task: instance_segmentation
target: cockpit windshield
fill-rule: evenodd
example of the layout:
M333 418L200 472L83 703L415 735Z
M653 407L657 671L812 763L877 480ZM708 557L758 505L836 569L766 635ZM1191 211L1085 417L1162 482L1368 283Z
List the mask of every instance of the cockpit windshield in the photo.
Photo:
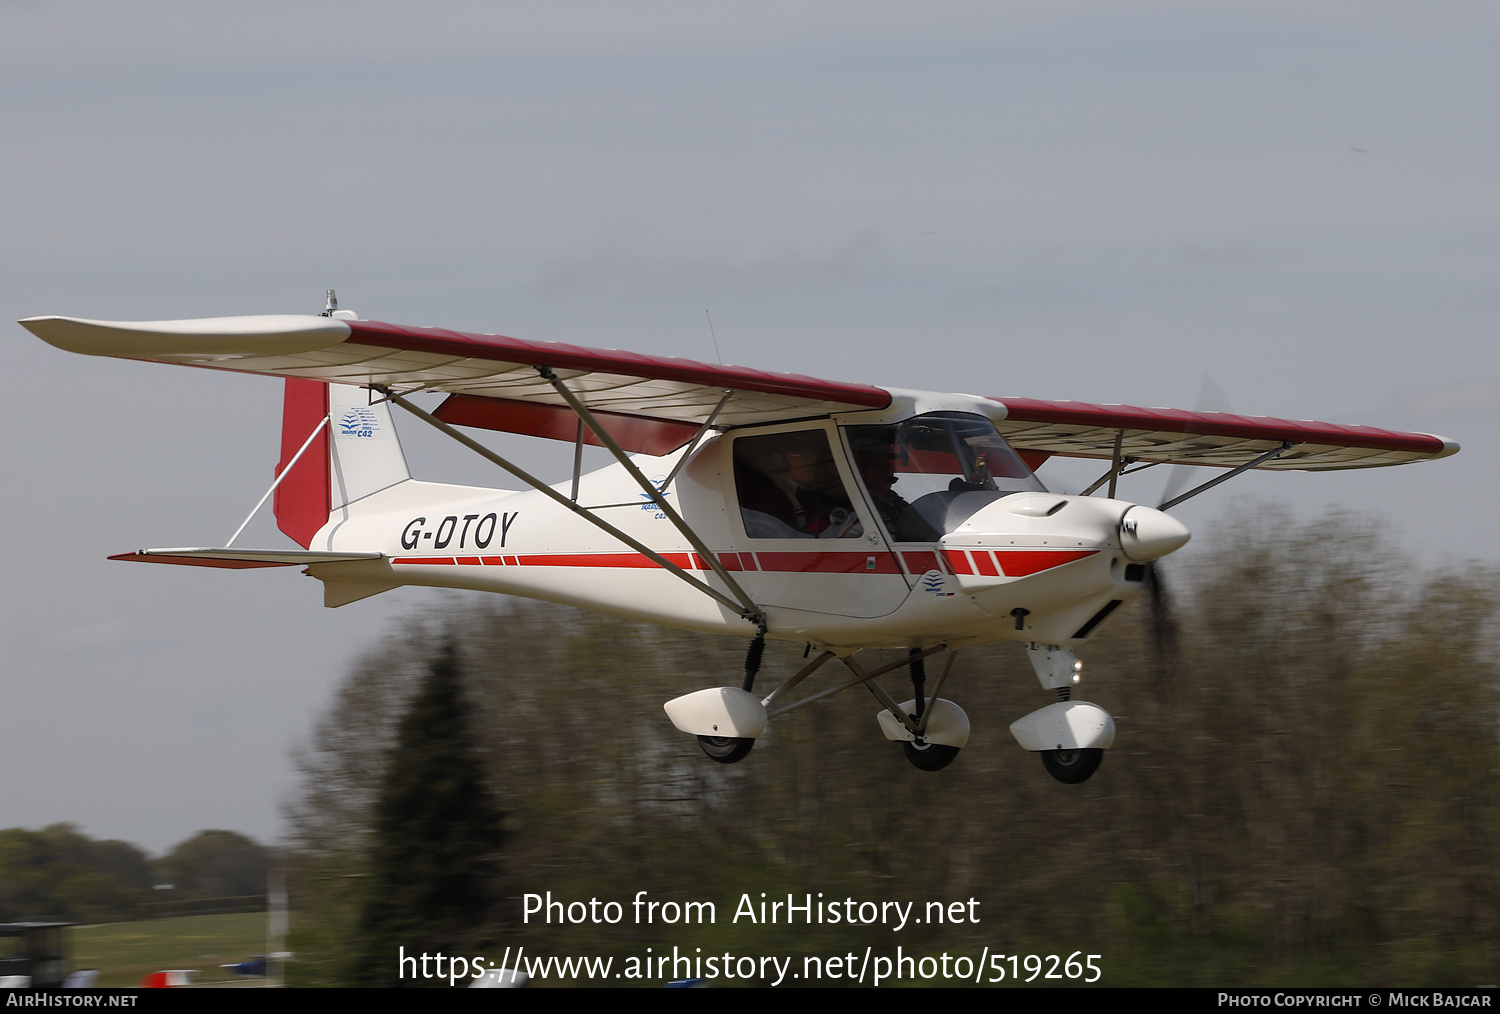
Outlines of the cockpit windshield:
M1044 488L986 418L972 413L929 413L896 424L848 427L846 431L860 481L894 542L934 542L989 503L1011 493L1040 490Z

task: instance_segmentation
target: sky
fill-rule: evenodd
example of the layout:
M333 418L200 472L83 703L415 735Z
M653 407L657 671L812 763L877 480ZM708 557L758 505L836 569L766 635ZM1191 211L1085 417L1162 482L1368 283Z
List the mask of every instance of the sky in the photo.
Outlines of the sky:
M1363 512L1421 566L1499 563L1489 510L1500 472L1500 367L1496 360L1500 153L1500 16L1493 4L1189 2L805 3L262 2L252 5L0 1L0 307L10 320L44 313L121 320L321 311L326 287L363 317L692 358L729 363L879 385L1310 418L1441 433L1465 448L1447 460L1368 472L1245 475L1179 508L1200 552L1233 511L1280 503L1305 520L1342 508ZM268 485L279 446L279 380L65 354L6 324L16 376L0 406L9 433L1 524L10 547L0 626L5 694L0 723L0 827L75 822L87 833L162 850L204 828L228 828L273 841L296 780L291 759L350 665L407 615L443 616L471 600L457 593L407 588L335 610L322 609L320 586L288 570L233 572L114 564L106 555L147 546L221 545ZM408 428L402 435L420 477L511 486L485 465ZM1094 462L1045 466L1051 488L1073 493L1102 469ZM569 471L568 447L524 452L551 479ZM290 544L261 516L239 545ZM1165 479L1148 471L1121 495L1153 502Z

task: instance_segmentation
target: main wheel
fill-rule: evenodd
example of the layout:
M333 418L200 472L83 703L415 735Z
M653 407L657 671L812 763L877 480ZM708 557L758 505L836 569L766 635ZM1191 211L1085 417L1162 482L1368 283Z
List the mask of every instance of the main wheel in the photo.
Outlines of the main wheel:
M1096 748L1090 749L1041 751L1042 762L1048 773L1058 781L1068 784L1076 784L1084 782L1096 772L1102 762L1103 750Z
M960 748L946 745L927 743L920 744L908 741L903 743L903 751L908 761L917 768L924 771L935 771L943 769L954 761L958 755Z
M697 736L701 748L706 755L717 762L728 764L737 762L749 755L756 740L749 738Z

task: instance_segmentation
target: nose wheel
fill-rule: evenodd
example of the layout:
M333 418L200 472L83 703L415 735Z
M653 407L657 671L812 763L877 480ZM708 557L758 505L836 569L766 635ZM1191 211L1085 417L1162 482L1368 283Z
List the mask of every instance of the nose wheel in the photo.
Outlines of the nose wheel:
M1097 770L1102 762L1103 750L1096 748L1091 749L1055 750L1040 751L1040 755L1044 767L1050 775L1060 782L1067 784L1079 784L1090 778Z
M748 756L756 741L752 738L705 736L701 735L697 737L701 748L708 757L720 763L727 764L738 762Z

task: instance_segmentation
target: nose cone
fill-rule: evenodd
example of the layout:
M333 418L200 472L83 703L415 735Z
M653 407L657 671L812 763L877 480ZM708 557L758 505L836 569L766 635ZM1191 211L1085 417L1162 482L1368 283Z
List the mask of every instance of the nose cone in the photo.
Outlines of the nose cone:
M1137 505L1129 508L1122 517L1120 524L1120 540L1123 553L1130 560L1141 562L1157 559L1179 549L1190 540L1190 532L1179 520L1159 510Z

